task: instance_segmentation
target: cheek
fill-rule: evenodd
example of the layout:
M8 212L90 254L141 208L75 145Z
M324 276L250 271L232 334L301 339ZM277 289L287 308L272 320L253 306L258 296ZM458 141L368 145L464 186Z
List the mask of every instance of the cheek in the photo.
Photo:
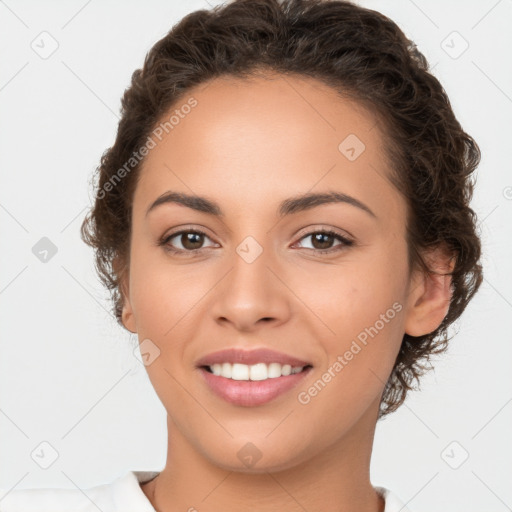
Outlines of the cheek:
M355 337L367 327L374 325L383 315L397 319L401 316L396 314L399 307L392 308L393 304L398 303L403 307L407 282L406 278L407 266L402 257L391 253L385 253L358 261L350 261L331 269L324 269L325 276L313 275L306 281L302 280L304 293L308 290L307 303L329 329L333 338L345 339L349 337ZM400 322L391 322L399 325Z
M375 253L369 258L350 261L347 265L330 272L329 279L322 280L323 285L312 288L314 292L310 297L312 308L323 322L316 322L316 337L320 339L325 357L320 371L330 371L330 375L325 375L326 380L337 382L331 387L338 389L341 397L366 397L366 402L375 399L375 395L385 384L393 365L402 341L404 329L405 296L407 280L407 265L405 244L392 250ZM311 279L310 286L316 280ZM335 361L339 363L333 368Z
M354 272L344 278L330 295L331 301L323 303L324 314L323 319L333 332L326 335L324 329L317 329L317 338L321 343L325 358L317 370L316 378L298 391L297 398L305 418L311 414L321 418L326 431L333 436L348 429L380 396L393 367L403 336L403 314L404 310L400 280L390 280L390 275L383 272L372 274Z
M139 336L154 337L162 341L172 337L175 331L185 329L195 305L208 293L209 283L198 277L197 269L192 265L173 265L169 263L163 249L153 249L147 250L133 250L130 273L131 301L137 322Z
M194 307L207 290L205 285L184 266L170 265L160 251L153 249L145 251L141 249L132 251L130 275L130 298L137 325L138 336L140 344L149 339L158 349L158 355L146 367L147 374L156 392L163 404L173 404L173 409L187 411L192 405L183 393L179 383L183 381L184 368L182 368L187 341L193 338L197 326L194 322Z

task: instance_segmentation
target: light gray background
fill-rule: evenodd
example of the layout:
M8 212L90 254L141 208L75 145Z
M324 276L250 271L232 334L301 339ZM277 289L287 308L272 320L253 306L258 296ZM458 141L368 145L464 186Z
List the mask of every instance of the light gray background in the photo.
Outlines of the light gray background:
M165 463L166 443L165 411L155 394L142 364L132 353L136 339L121 329L108 313L107 297L94 272L92 251L80 240L79 227L91 200L89 181L102 153L114 141L121 96L133 71L141 66L146 53L184 14L210 5L205 1L44 1L0 0L0 174L1 267L0 278L1 345L0 372L0 488L56 487L84 488L112 481L128 470L160 470ZM392 488L415 512L500 512L512 509L512 449L510 438L512 419L511 344L512 288L512 229L511 119L512 115L512 1L360 0L361 5L381 11L395 20L426 56L449 95L461 125L478 141L483 153L473 205L479 216L484 248L485 282L458 324L459 331L447 353L400 410L378 424L372 464L372 483ZM30 456L44 440L51 444L60 456L48 469L42 469ZM44 264L31 251L42 237L48 237L59 251ZM31 45L51 49L51 41L45 30L59 43L55 53L43 60ZM465 42L452 31L457 31L470 47L456 59Z

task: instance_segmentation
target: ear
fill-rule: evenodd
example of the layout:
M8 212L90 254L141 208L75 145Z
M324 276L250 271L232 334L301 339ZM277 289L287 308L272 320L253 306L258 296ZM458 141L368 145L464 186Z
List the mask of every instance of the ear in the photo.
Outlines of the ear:
M137 332L135 321L135 319L129 297L129 265L118 256L116 256L113 261L113 268L119 280L119 289L123 305L122 310L122 315L121 319L124 327L129 331L133 333Z
M455 256L438 247L424 254L424 260L432 272L427 273L419 269L414 271L410 284L407 302L407 311L405 319L405 333L413 336L421 336L432 332L438 328L448 312L452 293L451 285L452 281L450 274L453 270L455 263Z

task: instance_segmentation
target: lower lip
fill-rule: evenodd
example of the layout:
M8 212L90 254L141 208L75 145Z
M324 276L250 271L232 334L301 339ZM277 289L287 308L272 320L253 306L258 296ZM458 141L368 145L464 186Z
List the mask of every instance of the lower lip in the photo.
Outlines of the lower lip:
M309 367L299 373L258 381L239 381L215 375L203 368L200 369L201 374L213 392L229 403L236 405L249 407L261 405L267 403L296 386L309 372L313 368Z

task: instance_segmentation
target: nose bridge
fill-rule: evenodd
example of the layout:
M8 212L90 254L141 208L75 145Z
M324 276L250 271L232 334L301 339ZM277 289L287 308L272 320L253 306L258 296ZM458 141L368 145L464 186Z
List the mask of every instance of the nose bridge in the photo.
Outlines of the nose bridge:
M222 319L231 322L241 329L249 329L261 319L272 319L276 322L281 322L289 316L289 298L286 292L286 288L275 275L279 268L279 264L272 249L273 245L268 237L264 238L261 234L261 242L254 236L248 235L237 245L229 261L231 269L218 291L215 300L214 313L217 320Z
M247 235L235 248L235 253L231 259L232 267L230 281L232 281L233 290L237 292L238 296L250 302L262 300L265 296L268 300L278 292L275 288L275 283L272 282L275 278L269 267L275 266L275 260L269 240L259 236L259 242L253 235Z

